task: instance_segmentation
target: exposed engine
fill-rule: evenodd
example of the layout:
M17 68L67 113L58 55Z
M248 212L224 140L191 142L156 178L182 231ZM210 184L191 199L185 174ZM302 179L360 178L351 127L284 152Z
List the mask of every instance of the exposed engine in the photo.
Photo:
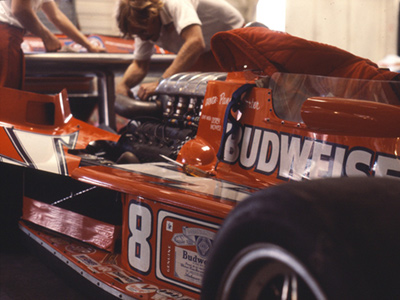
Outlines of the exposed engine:
M90 144L85 151L95 158L101 156L105 162L128 163L136 163L164 161L160 154L175 160L181 147L189 140L195 137L200 119L203 101L207 86L208 80L226 80L227 73L192 73L177 74L160 82L155 95L147 101L143 101L121 96L117 96L115 109L116 113L131 120L127 126L121 130L121 137L117 143L112 143L105 141L96 141Z

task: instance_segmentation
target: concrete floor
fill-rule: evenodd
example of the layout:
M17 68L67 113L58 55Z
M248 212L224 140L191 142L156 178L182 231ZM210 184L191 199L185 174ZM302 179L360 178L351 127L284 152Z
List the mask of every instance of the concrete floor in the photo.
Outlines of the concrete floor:
M0 251L0 299L3 300L48 300L52 299L67 300L82 300L89 299L83 293L71 286L69 282L64 280L56 273L52 270L41 260L20 244L15 243L11 246L2 244L2 248Z

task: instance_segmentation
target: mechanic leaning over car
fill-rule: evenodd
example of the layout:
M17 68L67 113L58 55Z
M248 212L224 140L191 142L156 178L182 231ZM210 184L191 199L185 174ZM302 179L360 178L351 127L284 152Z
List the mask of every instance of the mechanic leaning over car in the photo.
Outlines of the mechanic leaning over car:
M63 33L86 48L90 52L103 52L105 49L96 47L90 44L89 40L84 36L58 7L54 0L0 0L0 86L22 89L24 80L24 57L21 48L24 34L26 30L42 39L47 52L54 52L61 49L61 44L57 37L40 21L36 13L41 8L48 19Z
M135 40L135 47L133 61L127 69L122 79L116 86L116 93L126 96L132 96L131 89L142 81L148 72L151 57L153 53L154 44L177 55L158 81L141 84L138 90L137 96L144 100L154 93L160 80L177 73L189 70L206 71L216 71L220 70L210 50L211 37L216 33L242 27L244 23L244 17L232 6L223 0L120 0L117 15L118 27L125 36L133 36Z

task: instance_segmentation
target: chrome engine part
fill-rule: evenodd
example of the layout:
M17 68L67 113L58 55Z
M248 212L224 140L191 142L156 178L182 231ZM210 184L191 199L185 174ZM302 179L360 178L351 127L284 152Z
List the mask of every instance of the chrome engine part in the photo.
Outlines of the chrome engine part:
M88 147L85 154L89 154L93 157L98 157L95 163L135 163L164 161L160 154L176 160L180 148L189 140L196 136L198 125L200 119L203 101L206 91L208 80L226 80L227 73L191 73L178 73L160 82L155 95L146 102L125 97L118 97L116 105L117 113L131 120L127 126L120 132L121 136L118 142L112 145L108 142L97 141ZM87 160L87 163L93 163L93 160Z
M209 80L226 80L226 73L180 73L161 81L157 89L157 95L152 98L148 103L154 107L162 108L162 113L158 110L153 110L153 115L146 115L134 116L131 122L127 127L118 144L121 148L134 154L140 162L145 162L164 161L160 156L160 153L175 160L181 147L189 140L195 137L201 114L202 105L207 86ZM141 107L140 111L144 111Z
M165 124L184 126L195 126L197 127L201 113L202 105L207 86L208 80L225 80L227 74L217 72L215 73L180 73L163 80L157 88L157 93L162 100L163 104L163 114Z

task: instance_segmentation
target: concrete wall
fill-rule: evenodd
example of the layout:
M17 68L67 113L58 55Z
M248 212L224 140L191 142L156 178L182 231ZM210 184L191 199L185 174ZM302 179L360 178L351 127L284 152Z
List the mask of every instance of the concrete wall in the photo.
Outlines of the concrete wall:
M119 31L116 24L115 17L116 0L75 0L77 14L82 32L89 34L93 33L94 34L114 35L119 35Z
M397 34L398 10L399 0L394 0L286 0L286 31L291 34L308 39L333 45L351 52L357 55L371 59L373 61L377 62L388 54L393 54L397 52Z

